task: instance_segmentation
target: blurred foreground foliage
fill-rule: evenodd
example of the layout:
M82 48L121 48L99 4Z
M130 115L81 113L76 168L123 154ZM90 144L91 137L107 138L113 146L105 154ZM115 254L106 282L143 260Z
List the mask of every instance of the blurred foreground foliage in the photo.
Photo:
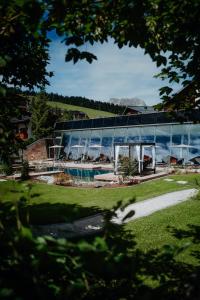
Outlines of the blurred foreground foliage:
M114 211L119 207L123 208L121 201L114 208L105 215L105 224L104 231L97 236L86 236L85 238L55 239L49 236L33 236L32 227L29 223L30 208L29 203L30 198L36 196L31 194L31 185L25 185L26 195L16 202L5 202L0 204L0 262L0 299L156 299L199 299L200 293L199 283L200 277L200 270L198 265L194 266L186 263L176 261L176 256L187 248L190 244L185 244L181 247L167 245L159 250L152 250L145 253L136 248L133 235L122 226L110 222ZM190 236L195 234L195 242L199 244L199 227L193 226L192 231L184 231L184 235ZM199 262L200 252L196 251L194 255ZM21 210L25 210L25 217L21 218ZM177 238L181 238L183 234L176 232Z

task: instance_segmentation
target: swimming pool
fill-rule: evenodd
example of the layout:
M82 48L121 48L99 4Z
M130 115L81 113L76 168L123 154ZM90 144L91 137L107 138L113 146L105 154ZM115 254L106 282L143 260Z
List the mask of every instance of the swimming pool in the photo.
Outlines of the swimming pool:
M72 176L79 180L89 181L93 181L95 175L99 175L108 173L112 172L110 170L96 169L82 169L72 168L68 168L64 170L64 173Z

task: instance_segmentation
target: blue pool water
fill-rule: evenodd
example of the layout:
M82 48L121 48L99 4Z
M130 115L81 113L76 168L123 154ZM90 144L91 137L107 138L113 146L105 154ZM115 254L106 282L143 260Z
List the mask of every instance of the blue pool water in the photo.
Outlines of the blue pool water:
M94 176L96 175L99 175L108 173L112 172L110 170L94 169L81 169L69 168L64 170L65 173L77 178L78 179L82 179L92 181L94 180Z

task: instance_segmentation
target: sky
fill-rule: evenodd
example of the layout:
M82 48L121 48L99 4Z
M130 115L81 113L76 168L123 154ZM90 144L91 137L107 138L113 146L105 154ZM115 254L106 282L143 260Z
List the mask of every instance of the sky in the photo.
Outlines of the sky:
M159 72L159 70L148 55L144 55L143 49L124 47L120 50L110 39L108 43L100 44L95 44L94 46L86 45L81 48L82 51L90 51L97 56L98 60L90 64L85 61L80 61L75 64L72 62L65 62L65 55L67 51L67 47L57 38L54 38L50 47L50 63L47 70L54 72L54 76L50 79L50 86L46 88L46 91L60 94L66 96L80 96L101 101L109 101L110 98L138 98L144 100L147 105L153 105L160 102L159 92L158 89L168 83L152 77ZM176 85L175 90L179 89Z

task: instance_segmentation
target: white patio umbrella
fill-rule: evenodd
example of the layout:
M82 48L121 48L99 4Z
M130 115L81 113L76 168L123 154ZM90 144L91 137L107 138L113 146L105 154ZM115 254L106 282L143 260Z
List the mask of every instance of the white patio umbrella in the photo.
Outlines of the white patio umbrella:
M84 146L82 145L75 145L71 146L71 148L84 148Z
M89 146L91 148L102 148L102 146L98 144L94 144Z
M56 149L57 148L61 148L65 146L57 145L53 145L55 146L51 146L48 148L52 148Z

